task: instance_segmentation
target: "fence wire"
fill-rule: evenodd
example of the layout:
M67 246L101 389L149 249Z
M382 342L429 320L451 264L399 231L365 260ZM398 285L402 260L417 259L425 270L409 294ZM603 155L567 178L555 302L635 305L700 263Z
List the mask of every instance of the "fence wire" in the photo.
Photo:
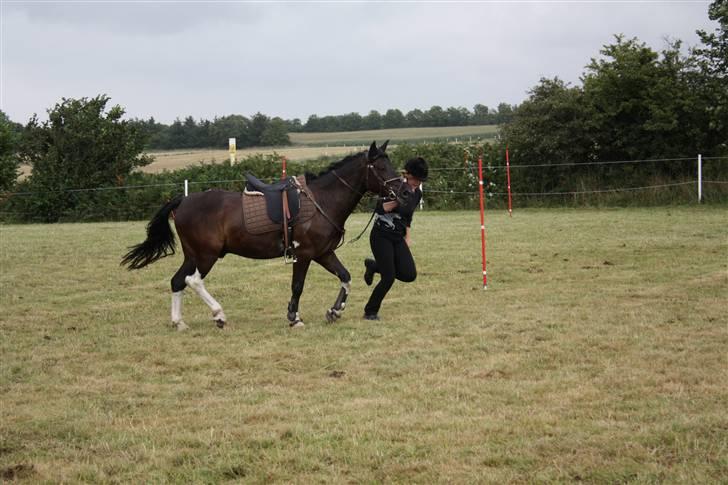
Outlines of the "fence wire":
M14 197L26 197L59 194L79 195L83 193L144 190L174 187L184 189L184 179L180 181L151 184L122 185L88 188L74 188L39 191L8 192L0 193L0 203ZM699 184L699 179L689 179L684 181L632 187L597 188L589 190L574 190L543 192L511 192L512 197L533 197L584 196L600 194L614 194L673 188ZM511 169L563 167L576 167L605 165L697 162L698 157L682 157L676 158L604 161L593 161L578 163L508 164ZM427 199L451 196L458 197L479 197L477 188L471 191L450 189L434 184L437 188L429 190L427 182L423 187L423 193ZM247 182L243 177L217 180L188 180L188 187L218 188ZM463 172L471 178L476 177L473 164L478 161L465 160L465 165L458 167L430 167L431 173ZM26 220L43 219L42 214L36 214L32 211L0 210L0 218L11 216L20 216ZM117 211L111 210L95 212L90 206L91 211L83 215L87 217L102 217L111 213L118 219L123 219L133 213L121 208ZM720 186L719 190L724 191L723 186L728 185L728 180L702 180L702 185L715 185ZM486 191L487 197L506 197L509 193L502 191ZM505 169L507 165L484 164L484 170ZM719 160L728 160L728 157L702 157L702 161ZM146 205L134 207L137 213L147 207ZM150 211L156 210L158 205L154 204L146 208Z

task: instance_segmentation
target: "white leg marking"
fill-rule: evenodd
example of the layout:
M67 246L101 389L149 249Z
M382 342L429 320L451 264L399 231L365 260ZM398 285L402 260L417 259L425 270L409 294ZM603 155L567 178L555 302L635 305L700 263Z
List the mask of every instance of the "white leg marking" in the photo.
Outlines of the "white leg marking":
M191 276L187 276L185 279L186 284L195 290L202 299L210 308L213 314L213 320L219 320L226 321L226 317L221 306L206 290L200 274L198 270Z
M300 243L298 241L294 240L292 243L294 248L296 248L300 246Z
M182 291L174 292L172 294L172 302L171 313L172 323L180 332L189 328L182 320L182 311L183 293L183 289Z
M350 280L346 282L341 282L341 287L346 291L344 292L348 295L350 293L351 285L351 280Z

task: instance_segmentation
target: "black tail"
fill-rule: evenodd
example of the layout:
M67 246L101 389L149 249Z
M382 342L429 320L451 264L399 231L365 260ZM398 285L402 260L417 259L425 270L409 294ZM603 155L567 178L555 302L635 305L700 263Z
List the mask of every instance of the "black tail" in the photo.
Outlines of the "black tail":
M153 217L147 226L147 237L145 241L141 243L131 247L129 252L124 256L121 262L121 266L127 266L129 270L138 269L142 268L162 258L175 253L175 237L170 227L168 220L170 213L178 207L184 198L183 196L179 196L174 199L162 207Z

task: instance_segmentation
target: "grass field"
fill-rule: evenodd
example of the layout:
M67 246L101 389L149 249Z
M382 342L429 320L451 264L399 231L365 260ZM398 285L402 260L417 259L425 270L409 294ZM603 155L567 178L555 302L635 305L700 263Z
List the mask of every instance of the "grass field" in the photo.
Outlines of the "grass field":
M433 140L457 139L462 140L479 137L492 138L497 131L497 127L493 125L477 126L395 129L324 133L291 133L290 138L293 146L286 147L238 149L236 155L238 159L257 154L277 154L293 161L304 161L324 156L343 156L366 148L375 140L380 143L391 139L390 146L405 141L416 143L420 141ZM216 150L204 149L185 149L181 150L156 151L148 153L156 158L153 163L141 169L145 172L156 173L165 170L173 170L200 163L208 163L221 162L229 159L229 152L225 149ZM26 166L23 170L24 177L30 172Z
M477 212L423 212L416 214L412 233L420 277L412 284L397 283L385 302L380 323L360 319L369 290L361 280L368 245L364 240L337 251L355 279L344 319L332 326L324 323L324 312L336 297L339 283L319 266L312 266L300 306L307 327L293 332L286 327L285 310L289 298L290 270L281 260L251 261L228 255L207 278L207 288L222 304L231 324L223 332L215 328L204 304L187 290L184 315L192 330L180 333L171 329L169 279L182 259L177 254L136 273L120 269L117 263L128 246L143 239L145 222L0 226L0 481L119 483L323 482L474 483L586 482L591 483L720 483L728 478L728 318L728 211L721 207L600 210L517 210L511 220L505 212L487 213L489 290L481 289L479 218ZM350 238L363 228L368 216L357 213L348 223Z
M218 163L229 159L229 152L225 150L218 150L201 149L197 150L173 150L148 153L156 159L150 164L140 169L148 173L156 173L165 170L173 170L200 163ZM238 161L246 157L261 154L267 155L276 154L284 156L289 160L302 161L313 159L323 156L340 156L341 158L350 153L363 150L362 146L356 147L319 147L298 146L294 147L262 148L239 149L235 152Z
M339 145L343 143L368 145L373 139L382 142L388 139L395 143L404 141L413 142L437 139L456 139L465 140L479 138L493 138L499 129L496 125L478 125L476 126L408 128L356 131L352 132L314 133L293 133L289 135L292 143L306 145Z

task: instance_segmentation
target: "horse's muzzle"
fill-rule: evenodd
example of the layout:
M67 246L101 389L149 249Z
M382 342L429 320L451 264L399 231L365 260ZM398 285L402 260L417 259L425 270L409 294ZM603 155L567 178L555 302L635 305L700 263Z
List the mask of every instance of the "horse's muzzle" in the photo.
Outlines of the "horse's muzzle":
M407 205L410 200L414 197L414 190L407 183L403 183L396 195L396 199L400 205Z

